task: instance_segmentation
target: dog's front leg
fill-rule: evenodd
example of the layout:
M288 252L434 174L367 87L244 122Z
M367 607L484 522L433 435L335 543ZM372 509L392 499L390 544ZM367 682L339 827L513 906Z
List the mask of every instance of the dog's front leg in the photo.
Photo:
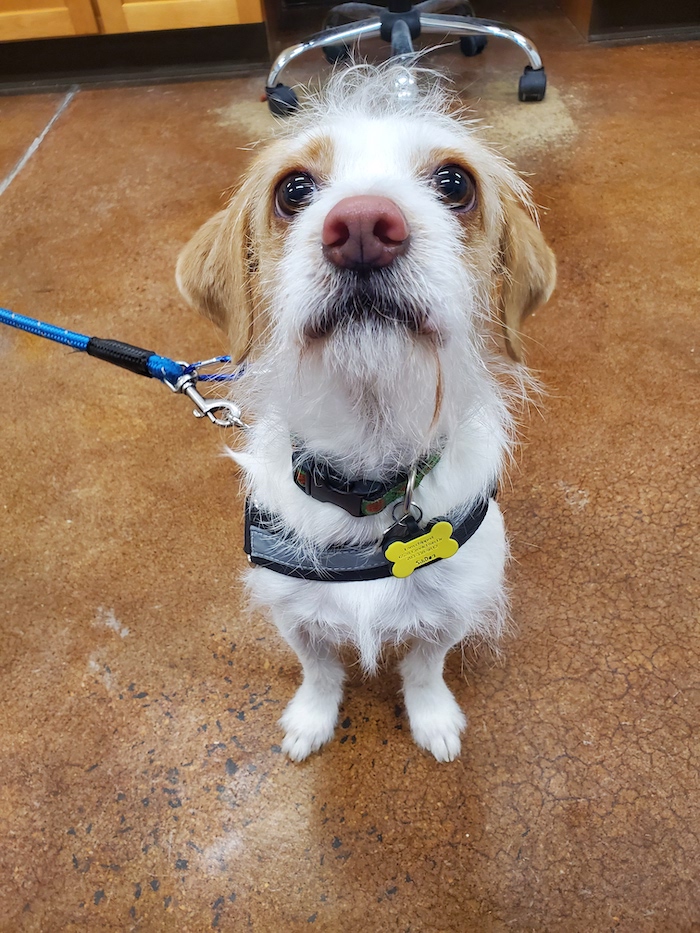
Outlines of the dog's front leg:
M292 759L300 762L332 738L338 717L338 712L343 693L345 673L334 644L297 628L291 629L285 625L283 619L276 619L279 630L298 656L303 668L303 682L281 717L280 724L286 733L281 749Z
M451 761L459 755L461 745L459 736L466 726L466 718L443 679L443 668L446 655L453 645L416 638L400 665L406 709L414 739L419 746L431 752L438 761Z

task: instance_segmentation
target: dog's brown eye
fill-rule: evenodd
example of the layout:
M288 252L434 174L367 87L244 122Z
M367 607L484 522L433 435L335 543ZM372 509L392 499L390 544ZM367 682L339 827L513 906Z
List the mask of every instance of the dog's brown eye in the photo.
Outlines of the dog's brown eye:
M303 172L294 172L284 178L277 188L276 199L276 205L280 214L289 216L303 209L310 201L316 189L316 184L312 176Z
M467 171L456 164L448 164L437 169L432 176L432 183L438 195L444 203L454 210L471 210L476 206L477 192L475 178Z

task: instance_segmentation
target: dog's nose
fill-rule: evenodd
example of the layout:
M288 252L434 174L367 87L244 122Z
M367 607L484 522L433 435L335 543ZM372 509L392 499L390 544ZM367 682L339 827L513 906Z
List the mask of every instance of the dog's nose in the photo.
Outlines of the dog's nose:
M327 259L340 268L362 271L384 267L406 251L410 232L406 221L398 206L387 197L366 195L349 197L341 200L331 209L325 219L322 234L323 252Z

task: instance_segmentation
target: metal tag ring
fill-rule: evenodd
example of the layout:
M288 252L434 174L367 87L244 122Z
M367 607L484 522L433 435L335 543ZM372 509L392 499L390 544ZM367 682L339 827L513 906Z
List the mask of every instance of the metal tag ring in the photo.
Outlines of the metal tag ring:
M413 502L409 503L408 510L404 509L404 501L399 501L394 504L392 511L392 519L395 524L401 524L404 520L410 516L420 523L423 517L423 513L421 508ZM397 520L396 511L400 506L403 510L403 514Z
M408 515L413 504L413 495L416 487L417 469L415 465L414 465L409 472L406 483L406 487L403 499L403 506L404 514Z

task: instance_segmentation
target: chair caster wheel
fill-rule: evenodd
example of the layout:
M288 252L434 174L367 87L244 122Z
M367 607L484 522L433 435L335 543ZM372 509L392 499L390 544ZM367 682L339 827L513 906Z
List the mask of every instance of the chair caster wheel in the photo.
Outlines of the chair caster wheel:
M279 117L284 117L289 116L297 110L299 105L297 96L291 88L280 83L273 88L266 87L266 94L269 108L272 114Z
M467 57L473 57L482 53L486 47L488 41L485 37L473 35L471 36L463 36L460 40L460 49L462 54Z
M542 101L545 96L547 81L546 75L544 69L535 70L529 65L525 67L524 72L519 81L518 97L521 102L533 102Z
M328 63L332 65L349 60L351 56L350 47L344 44L324 46L322 50L325 58Z

